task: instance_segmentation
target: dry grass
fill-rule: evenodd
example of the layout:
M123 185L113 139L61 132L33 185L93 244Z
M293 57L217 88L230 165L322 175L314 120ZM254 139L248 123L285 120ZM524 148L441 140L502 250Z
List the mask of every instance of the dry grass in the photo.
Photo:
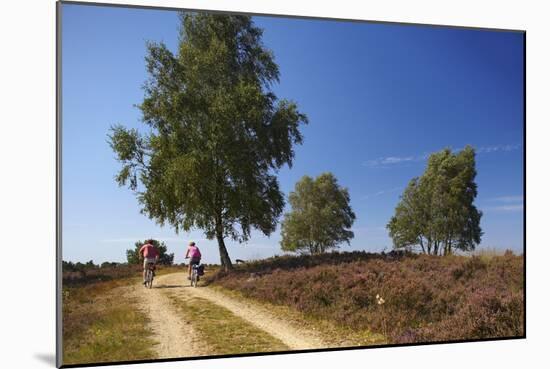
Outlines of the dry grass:
M131 283L138 283L138 278L134 279L124 279L94 283L90 285L75 287L67 287L63 289L63 365L150 359L154 358L156 353L152 349L154 342L147 327L148 321L147 317L137 309L136 300L120 298L120 288Z
M167 294L179 311L187 317L193 322L193 326L202 340L209 348L209 354L213 355L283 351L289 349L282 342L238 317L228 310L205 299L194 297L187 300L179 299L173 295Z
M501 256L508 255L513 255L513 252L510 250L506 250L494 248L486 247L488 248L482 248L469 253L466 253L467 256L475 256L481 258L483 261L487 262L494 258L503 257Z

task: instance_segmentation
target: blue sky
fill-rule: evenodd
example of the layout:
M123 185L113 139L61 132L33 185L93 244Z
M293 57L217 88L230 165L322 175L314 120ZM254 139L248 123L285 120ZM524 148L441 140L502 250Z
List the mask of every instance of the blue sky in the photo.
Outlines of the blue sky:
M408 180L423 173L427 154L448 147L459 149L469 144L477 148L478 190L477 206L483 211L481 248L509 248L521 253L523 246L523 35L519 33L334 21L254 17L255 23L264 29L264 44L273 51L281 73L281 82L273 88L279 97L295 100L311 122L303 128L304 144L296 148L294 167L281 169L278 175L282 191L287 195L303 175L316 176L325 171L333 171L341 185L349 189L353 208L357 216L354 226L355 236L350 246L342 245L342 250L388 251L392 246L385 227ZM106 141L109 127L117 122L129 127L143 128L136 106L143 98L142 85L147 78L144 59L146 41L164 41L174 52L177 44L178 20L176 12L64 4L62 26L63 152L63 260L125 261L125 252L136 240L153 237L165 241L178 262L182 262L186 243L190 240L197 241L206 262L218 262L217 242L206 240L200 230L177 235L168 227L162 228L140 213L134 194L113 180L120 167ZM249 259L281 254L278 230L268 238L255 233L247 245L226 241L231 258Z

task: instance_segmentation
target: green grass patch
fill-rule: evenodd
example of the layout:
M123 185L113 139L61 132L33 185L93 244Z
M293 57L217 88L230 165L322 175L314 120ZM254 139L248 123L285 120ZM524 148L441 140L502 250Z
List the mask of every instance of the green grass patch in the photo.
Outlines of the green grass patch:
M229 354L283 351L289 349L282 341L255 327L246 321L238 317L228 310L205 299L194 297L187 300L179 299L170 294L167 294L178 310L193 322L193 326L204 342L208 345L210 354Z
M137 279L122 280L103 282L81 287L65 288L63 292L63 364L78 364L147 359L151 359L156 357L153 347L152 333L147 329L148 317L137 309L137 303L134 299L122 298L115 288L132 283L138 283Z

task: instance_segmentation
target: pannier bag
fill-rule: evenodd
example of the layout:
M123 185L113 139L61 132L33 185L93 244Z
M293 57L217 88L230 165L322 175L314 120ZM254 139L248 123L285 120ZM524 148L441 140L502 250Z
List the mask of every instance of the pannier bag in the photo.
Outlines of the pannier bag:
M205 275L204 274L204 265L199 265L197 271L199 276Z

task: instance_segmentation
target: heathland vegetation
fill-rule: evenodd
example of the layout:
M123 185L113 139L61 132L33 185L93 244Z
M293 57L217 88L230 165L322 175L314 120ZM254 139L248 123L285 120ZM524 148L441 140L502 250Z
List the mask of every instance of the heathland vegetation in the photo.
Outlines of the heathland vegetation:
M438 256L399 251L387 253L341 252L279 256L238 265L230 273L212 266L202 287L232 294L249 306L250 302L256 302L297 327L312 330L325 337L328 347L397 343L411 343L511 337L524 336L524 293L523 256L507 252L503 254L487 253L472 256L456 255ZM141 267L137 265L122 264L98 266L91 263L78 265L65 262L63 297L64 363L73 363L144 359L157 357L155 343L162 339L151 332L149 315L136 298L124 292L131 286L139 286ZM191 325L208 346L211 354L284 350L279 341L238 319L226 309L193 297L177 301L170 296L178 314L187 319L195 313L208 315L198 323L191 320ZM163 266L158 271L159 276L183 271L179 266ZM172 293L177 285L161 285L161 291ZM253 332L256 341L244 339L243 332ZM240 339L239 347L231 346Z
M357 332L368 331L383 334L385 343L407 343L523 336L524 332L524 295L523 256L517 256L510 252L500 256L467 256L449 255L445 257L393 251L388 254L371 254L363 252L274 257L240 266L232 273L220 273L211 279L210 283L238 292L244 297L292 308L320 321L331 321Z

